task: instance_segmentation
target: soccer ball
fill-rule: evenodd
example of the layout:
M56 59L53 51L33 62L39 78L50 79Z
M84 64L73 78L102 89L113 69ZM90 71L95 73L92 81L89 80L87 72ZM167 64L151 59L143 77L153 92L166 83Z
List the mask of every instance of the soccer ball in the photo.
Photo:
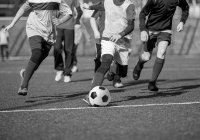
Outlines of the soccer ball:
M109 90L106 88L101 86L97 86L93 88L89 93L89 101L91 105L96 107L103 106L107 106L111 100L111 98Z

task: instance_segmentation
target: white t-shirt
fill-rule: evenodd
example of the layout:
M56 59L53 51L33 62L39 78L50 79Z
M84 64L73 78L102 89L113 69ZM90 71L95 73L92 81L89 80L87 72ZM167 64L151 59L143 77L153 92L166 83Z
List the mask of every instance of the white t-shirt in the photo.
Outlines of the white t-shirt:
M8 43L8 41L9 33L6 31L1 30L0 33L0 45L7 45Z

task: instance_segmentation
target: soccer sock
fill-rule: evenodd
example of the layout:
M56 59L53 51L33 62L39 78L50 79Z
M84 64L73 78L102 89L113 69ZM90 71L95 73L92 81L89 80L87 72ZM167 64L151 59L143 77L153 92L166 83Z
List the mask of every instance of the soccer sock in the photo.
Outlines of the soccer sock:
M116 82L121 83L121 76L119 74L115 74L117 75L114 75L114 77L113 81Z
M109 69L112 62L112 56L110 55L104 55L102 58L102 62L100 67L99 67L94 75L94 79L92 84L92 88L96 87L94 86L98 86L102 85L104 78L104 76Z
M29 81L31 78L34 72L35 71L37 70L39 66L42 62L48 55L48 51L50 50L44 51L43 51L39 49L36 49L32 50L32 55L27 65L26 69L22 83L21 87L24 88L28 88Z
M96 54L97 52L96 59L99 59L100 61L101 55L101 44L96 43L96 52L97 50Z
M24 76L21 87L24 88L28 88L28 85L29 81L31 78L35 70L36 70L38 66L39 65L35 63L30 60L26 68L26 70L24 74Z
M117 62L115 61L113 61L110 67L109 72L112 73L116 74L117 72L117 68L118 70L117 66Z
M161 59L157 57L154 64L153 68L152 77L150 81L155 82L157 79L163 67L165 60L166 59Z
M96 43L96 58L94 59L95 63L95 67L94 72L96 72L98 68L99 68L101 64L101 59L100 61L101 55L101 44Z
M143 60L141 56L140 56L138 61L137 64L137 68L141 70L143 67L144 63L145 63L147 62Z
M94 71L95 73L100 66L101 66L101 62L100 59L94 59L95 63L95 67Z

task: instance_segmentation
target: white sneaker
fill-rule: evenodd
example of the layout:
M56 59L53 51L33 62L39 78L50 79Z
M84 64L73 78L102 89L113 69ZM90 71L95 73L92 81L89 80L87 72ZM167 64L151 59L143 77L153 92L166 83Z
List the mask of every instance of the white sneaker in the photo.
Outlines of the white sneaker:
M71 70L73 73L78 72L78 67L75 65L74 65Z
M122 82L117 82L112 85L116 88L122 88L124 86Z
M69 76L64 76L64 82L67 83L71 82L71 77Z
M56 72L55 81L57 82L61 80L62 79L63 71L58 71Z

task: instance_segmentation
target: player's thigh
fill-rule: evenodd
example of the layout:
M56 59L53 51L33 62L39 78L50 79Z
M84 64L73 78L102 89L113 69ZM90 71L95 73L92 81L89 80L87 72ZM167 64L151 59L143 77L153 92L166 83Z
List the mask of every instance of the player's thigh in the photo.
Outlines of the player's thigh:
M129 56L129 52L128 48L124 48L119 46L116 46L116 51L114 56L114 60L115 60L121 65L128 65Z
M29 42L31 50L38 49L42 50L43 46L44 40L41 36L31 36L33 37L29 37Z
M169 45L168 41L161 41L158 43L157 56L157 57L162 58L160 59L164 58L165 55L168 47L168 43Z
M109 54L113 56L114 56L115 50L115 44L111 41L102 40L101 43L101 56L106 55L104 54Z

